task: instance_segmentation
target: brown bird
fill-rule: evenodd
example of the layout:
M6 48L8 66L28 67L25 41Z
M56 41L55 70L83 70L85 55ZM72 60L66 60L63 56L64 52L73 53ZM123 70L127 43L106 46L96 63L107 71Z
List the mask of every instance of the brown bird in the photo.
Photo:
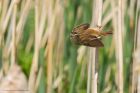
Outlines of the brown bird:
M70 35L70 39L76 44L83 45L91 47L103 47L104 46L101 40L102 35L103 36L106 36L112 34L112 31L104 32L101 31L99 27L97 28L89 28L90 25L88 24L83 24L81 25L80 25L74 28Z

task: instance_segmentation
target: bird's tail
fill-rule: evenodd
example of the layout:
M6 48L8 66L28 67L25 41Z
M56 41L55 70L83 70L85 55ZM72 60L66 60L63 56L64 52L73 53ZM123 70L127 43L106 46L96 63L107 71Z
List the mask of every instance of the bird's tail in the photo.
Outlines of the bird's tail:
M113 34L113 32L111 31L107 31L109 32L101 32L102 35L105 36Z

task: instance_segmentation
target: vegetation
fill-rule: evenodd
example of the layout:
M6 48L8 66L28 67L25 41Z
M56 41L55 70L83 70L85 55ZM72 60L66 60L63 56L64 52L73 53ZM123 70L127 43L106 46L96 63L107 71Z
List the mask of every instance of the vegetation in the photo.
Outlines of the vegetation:
M83 0L0 0L0 63L1 67L0 74L0 88L5 90L10 89L15 89L20 90L16 87L23 85L21 88L27 89L33 93L117 93L135 93L139 91L139 69L140 71L139 63L140 43L139 45L140 18L140 0ZM97 27L95 26L100 24L103 28L103 31L113 30L113 36L103 37L102 42L104 43L104 47L96 49L80 45L76 45L70 41L70 34L74 27L78 25L84 23L89 23L91 28ZM4 83L9 81L3 79L7 77L12 77L13 82L21 82L19 83L13 83L18 85L12 88L8 85L3 87ZM22 71L16 69L11 71L11 68L17 68L14 66L18 64ZM11 72L16 72L18 71L23 74L14 74ZM93 87L97 86L97 91L93 91ZM94 49L99 51L91 53ZM94 85L92 79L95 79L95 83ZM97 10L102 7L102 11ZM95 64L91 63L96 60ZM18 78L15 78L14 75L18 77ZM15 80L19 78L21 79Z

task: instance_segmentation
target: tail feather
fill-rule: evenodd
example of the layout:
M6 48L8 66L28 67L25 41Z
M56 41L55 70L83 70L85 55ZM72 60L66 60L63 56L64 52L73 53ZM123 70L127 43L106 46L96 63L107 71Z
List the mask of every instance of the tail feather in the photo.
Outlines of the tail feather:
M113 34L113 32L112 31L108 31L108 32L105 33L107 34Z
M104 36L113 34L113 32L111 31L107 31L109 32L102 32L102 36L103 34Z

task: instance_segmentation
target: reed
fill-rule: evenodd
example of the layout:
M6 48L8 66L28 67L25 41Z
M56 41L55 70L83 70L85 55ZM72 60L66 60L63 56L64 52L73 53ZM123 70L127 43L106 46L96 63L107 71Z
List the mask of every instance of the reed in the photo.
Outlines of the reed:
M88 76L88 77L91 77L91 82L92 82L90 85L90 78L89 78L88 82L89 81L88 87L91 87L91 89L90 88L86 88L88 89L87 92L88 93L90 93L91 90L91 92L92 93L97 93L97 85L98 71L97 70L98 66L97 68L98 64L97 66L98 62L98 48L90 48L90 57L89 61L88 65L89 63L88 69L89 67L88 71L89 69ZM92 20L91 25L94 27L98 25L99 26L101 26L102 12L102 5L103 1L101 0L95 0L93 3L93 16Z
M116 1L110 0L73 0L75 1L69 0L0 0L0 93L4 84L8 84L7 77L11 77L14 84L21 87L28 89L32 93L110 93L115 93L113 92L122 93L124 92L129 93L139 92L139 25L139 0L120 0ZM70 40L70 34L74 27L78 25L85 23L90 23L91 27L102 26L104 31L113 30L113 36L105 37L102 38L102 42L104 43L104 48L89 48L82 46L73 44ZM17 80L12 77L17 77ZM26 77L29 81L27 83Z
M138 57L140 52L139 49L140 43L139 38L140 32L139 34L140 26L140 16L139 18L140 12L140 6L139 8L140 3L138 0L137 4L136 13L136 19L135 24L136 22L135 29L135 33L134 44L133 57L132 72L132 88L131 92L137 92L135 91L140 92L140 80L139 77L140 79L139 72L139 57ZM131 17L132 19L132 14ZM132 12L132 9L131 10Z

